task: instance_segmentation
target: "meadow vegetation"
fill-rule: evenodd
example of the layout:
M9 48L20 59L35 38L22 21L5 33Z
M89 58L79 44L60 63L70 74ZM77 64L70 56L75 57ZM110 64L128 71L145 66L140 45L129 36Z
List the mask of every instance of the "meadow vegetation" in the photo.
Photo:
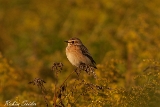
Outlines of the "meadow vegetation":
M35 0L0 0L0 106L4 106L6 101L8 100L20 102L24 100L35 101L38 107L43 107L47 104L50 107L56 102L57 106L74 107L159 107L160 103L160 49L160 1L156 0L97 0L45 0L41 1ZM78 76L74 68L66 58L65 51L66 44L63 40L67 40L72 37L76 37L80 38L88 49L95 60L98 68L95 72L97 76L97 80L93 76L82 70ZM62 66L54 65L60 62L64 65ZM51 68L57 66L58 69L53 69Z

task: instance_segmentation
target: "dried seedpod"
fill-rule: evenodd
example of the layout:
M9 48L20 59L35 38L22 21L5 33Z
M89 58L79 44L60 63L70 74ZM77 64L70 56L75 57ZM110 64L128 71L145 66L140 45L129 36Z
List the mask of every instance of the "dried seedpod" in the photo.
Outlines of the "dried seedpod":
M63 65L61 62L57 62L53 63L52 68L52 72L53 70L56 74L56 75L62 71Z
M36 78L32 81L28 83L31 84L35 85L40 89L42 93L47 107L48 107L48 99L46 97L46 90L43 84L46 83L43 79L37 78Z
M86 71L90 76L91 74L95 77L93 78L97 78L97 77L95 73L95 68L93 66L85 64L86 63L81 63L78 68L79 69L75 71L80 71L79 72L83 70L84 71ZM78 72L76 72L76 73L77 73Z

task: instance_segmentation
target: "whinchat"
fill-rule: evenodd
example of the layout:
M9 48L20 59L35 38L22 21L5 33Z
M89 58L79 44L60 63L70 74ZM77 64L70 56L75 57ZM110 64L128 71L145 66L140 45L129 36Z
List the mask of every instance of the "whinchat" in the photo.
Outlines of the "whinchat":
M66 41L64 41L68 43L68 46L66 48L66 55L68 59L71 63L73 65L77 67L79 67L81 63L89 65L97 69L96 65L95 65L96 63L95 62L88 51L88 50L83 44L80 39L76 38L72 38L70 39Z

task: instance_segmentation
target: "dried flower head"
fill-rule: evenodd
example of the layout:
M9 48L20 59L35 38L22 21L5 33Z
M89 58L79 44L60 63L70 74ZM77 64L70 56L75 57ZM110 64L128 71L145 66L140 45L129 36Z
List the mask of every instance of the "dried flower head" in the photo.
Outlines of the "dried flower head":
M86 71L90 76L91 74L95 77L93 78L97 78L97 77L95 73L95 68L93 66L82 63L81 63L78 68L78 71L76 70L76 74L77 72L80 73L81 70Z
M62 71L63 65L61 62L55 62L54 64L53 62L52 71L55 71L56 75L57 74Z

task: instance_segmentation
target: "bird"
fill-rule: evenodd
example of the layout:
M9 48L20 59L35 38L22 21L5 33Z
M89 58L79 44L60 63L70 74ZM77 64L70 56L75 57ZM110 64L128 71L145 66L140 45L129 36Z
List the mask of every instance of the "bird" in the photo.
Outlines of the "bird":
M88 50L83 44L81 40L78 38L74 37L72 38L68 39L70 40L65 41L68 45L67 44L66 51L66 55L71 64L77 67L78 67L82 64L85 64L95 68L96 69L97 69L96 64L96 63L90 54Z

